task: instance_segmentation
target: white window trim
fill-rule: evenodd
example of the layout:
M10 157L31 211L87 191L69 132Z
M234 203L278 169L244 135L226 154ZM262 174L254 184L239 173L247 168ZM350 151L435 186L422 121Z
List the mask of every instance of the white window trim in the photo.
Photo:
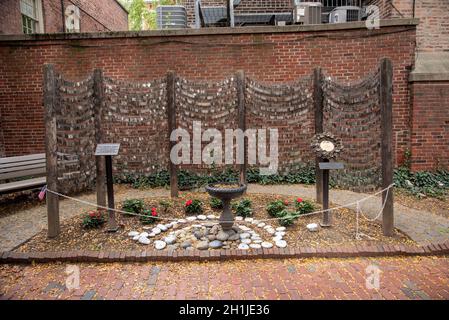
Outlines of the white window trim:
M35 17L31 17L21 12L21 16L24 15L32 19L36 22L35 32L38 33L43 33L45 32L44 25L43 13L42 4L42 0L34 0L35 10Z

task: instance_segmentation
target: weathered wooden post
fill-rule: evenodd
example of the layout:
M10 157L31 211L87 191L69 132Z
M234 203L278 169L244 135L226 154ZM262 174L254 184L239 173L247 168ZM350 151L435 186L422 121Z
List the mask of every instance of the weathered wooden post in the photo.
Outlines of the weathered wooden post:
M101 69L95 69L93 81L94 81L94 104L95 126L95 135L96 145L101 144L102 140L102 131L101 127L102 107L104 96L103 73ZM96 185L97 205L102 206L106 206L106 196L105 173L105 163L100 157L96 157Z
M322 79L322 73L321 68L314 69L313 86L313 94L315 114L315 134L323 133L323 104ZM316 186L316 202L323 204L323 172L319 168L319 163L323 160L317 156L315 162Z
M388 188L393 182L393 161L392 144L393 124L392 113L393 101L392 97L393 87L393 69L391 61L385 58L381 60L380 73L380 98L381 120L381 141L382 175L382 188ZM384 191L382 194L382 200L385 205L383 209L382 227L384 236L393 236L394 222L393 193L393 189L388 190Z
M167 84L166 88L167 100L167 106L168 132L169 148L168 153L169 165L170 183L171 197L178 197L178 187L177 166L171 161L170 154L171 149L175 146L176 142L174 141L170 141L170 136L172 131L176 129L176 104L175 85L176 77L174 71L169 71L167 74Z
M243 70L238 70L236 77L236 82L238 110L238 124L239 128L244 133L246 129L246 121L245 98L245 75ZM247 147L248 147L244 137L243 140L243 163L239 165L239 180L240 184L247 184Z
M56 102L56 94L57 86L55 73L53 65L47 63L44 67L44 97L45 119L45 128L46 132L45 136L46 158L46 181L48 189L52 191L58 192L57 144ZM60 232L59 205L59 196L47 191L47 207L48 229L48 237L53 238L58 236Z

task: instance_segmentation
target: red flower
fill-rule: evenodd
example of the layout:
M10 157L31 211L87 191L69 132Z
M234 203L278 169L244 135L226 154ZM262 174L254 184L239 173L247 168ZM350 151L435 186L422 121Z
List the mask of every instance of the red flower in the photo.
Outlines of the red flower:
M287 200L285 200L284 203L284 205L288 206L289 204Z
M151 215L154 217L157 216L157 212L156 211L152 211Z
M295 200L299 203L300 203L304 200L302 198L298 198Z
M185 206L190 206L192 204L192 200L188 200L185 204Z

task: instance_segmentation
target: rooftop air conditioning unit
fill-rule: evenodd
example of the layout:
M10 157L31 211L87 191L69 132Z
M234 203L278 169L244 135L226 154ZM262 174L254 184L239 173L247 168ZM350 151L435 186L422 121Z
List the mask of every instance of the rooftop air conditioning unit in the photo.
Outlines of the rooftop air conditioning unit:
M361 19L362 11L360 7L354 6L340 6L342 7L337 7L330 12L329 17L329 23L342 23L356 21L360 21Z
M156 16L157 16L156 20L158 29L172 29L187 28L187 15L186 10L184 6L176 5L161 5L156 8Z
M308 25L309 24L321 24L322 22L321 16L322 6L321 2L300 2L294 1L293 17L294 23L304 24Z

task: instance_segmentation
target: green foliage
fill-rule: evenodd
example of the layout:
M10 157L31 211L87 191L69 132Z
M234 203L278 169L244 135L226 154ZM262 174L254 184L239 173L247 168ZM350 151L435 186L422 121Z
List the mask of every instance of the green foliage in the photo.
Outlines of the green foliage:
M129 23L129 29L135 31L139 31L143 29L145 25L149 26L151 22L151 16L149 11L145 4L144 0L132 0L129 6L129 17L128 15Z
M315 184L315 169L313 165L307 165L309 166L304 166L295 171L292 171L286 174L280 175L279 174L273 175L260 175L259 169L252 168L247 171L247 178L249 183L258 183L263 185L280 184Z
M98 210L93 210L88 212L84 214L82 222L82 226L87 229L99 228L100 227L106 222L106 216L104 210L100 209Z
M277 217L279 213L286 209L287 206L286 205L283 200L277 200L269 203L266 209L267 209L268 214L273 217Z
M156 221L158 216L156 208L152 208L151 210L147 209L144 209L141 216L139 218L142 224L146 225L151 224L152 224Z
M202 209L203 203L198 199L192 199L194 200L190 200L186 201L185 206L185 213L188 214L199 214L203 212L203 207Z
M223 204L222 200L219 199L215 197L211 197L210 202L210 207L213 209L221 209L223 208Z
M449 188L449 171L440 170L435 172L423 171L412 173L409 168L403 166L394 171L394 179L395 187L405 190L408 193L421 198L423 195L431 197L442 198Z
M248 217L252 215L252 202L248 199L245 199L233 204L233 208L235 211L236 215L243 217Z
M313 203L307 200L303 200L300 202L299 203L298 198L295 202L295 206L296 208L297 214L302 215L300 214L305 214L313 212L315 209L315 207Z
M276 217L280 219L278 220L281 225L286 227L292 225L297 218L298 217L297 213L284 209L276 214Z
M128 199L124 201L122 206L122 210L130 213L134 213L138 214L142 212L144 208L144 204L143 200L139 199Z

